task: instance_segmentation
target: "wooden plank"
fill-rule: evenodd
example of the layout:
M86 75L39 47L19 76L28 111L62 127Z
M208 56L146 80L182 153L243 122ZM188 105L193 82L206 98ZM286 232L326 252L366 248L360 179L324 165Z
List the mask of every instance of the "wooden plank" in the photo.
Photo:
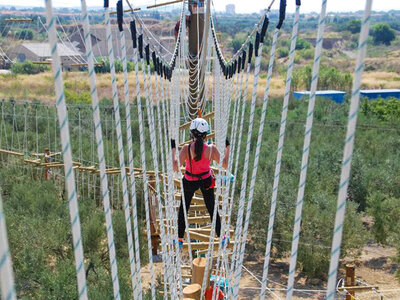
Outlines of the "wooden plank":
M24 162L30 164L34 164L39 165L41 164L41 160L39 159L32 160L26 159L25 158Z
M134 9L128 9L124 10L124 13L126 13L134 11L139 11L142 9L140 8L136 8ZM111 15L115 15L118 13L115 11L108 13Z
M178 3L180 3L184 0L175 0L173 1L162 3L157 4L153 5L147 6L147 10L148 9L164 6Z
M0 149L0 153L11 155L18 156L24 156L24 154L19 152L12 151L3 149Z
M347 290L348 291L362 291L366 290L379 289L379 286L350 286L346 287L338 287L338 290L341 291Z
M207 242L199 242L195 243L191 243L191 249L194 250L203 250L208 249L209 243ZM214 249L218 249L219 247L219 242L214 242ZM228 248L232 248L234 243L233 241L230 241ZM188 245L187 243L183 243L183 249L188 249Z

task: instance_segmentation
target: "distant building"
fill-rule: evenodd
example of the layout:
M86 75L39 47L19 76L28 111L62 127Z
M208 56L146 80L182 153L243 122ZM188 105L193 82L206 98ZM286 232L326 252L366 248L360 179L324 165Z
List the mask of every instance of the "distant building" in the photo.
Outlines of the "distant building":
M233 15L235 14L235 5L233 4L229 4L227 5L226 6L226 14Z
M12 60L16 59L21 62L28 60L35 62L43 62L47 61L51 59L51 55L49 43L22 43L9 51L8 55ZM59 43L57 45L58 53L61 59L62 64L64 69L67 69L71 67L71 65L81 61L81 54L75 49L71 45L71 48L63 44Z
M173 49L175 42L173 35L172 35L174 23L166 24L168 25L161 24L156 20L147 19L145 23L147 27L164 47L167 49ZM108 57L108 48L106 36L106 28L103 26L91 26L91 38L94 56L97 58L104 58ZM80 27L69 35L69 39L81 53L86 53L85 44L83 38L84 35L83 28ZM111 37L114 48L114 56L120 60L122 57L122 53L119 29L115 26L111 26ZM128 60L133 60L134 52L129 28L125 27L124 30L126 38L126 51ZM165 50L162 47L160 50L161 54L166 55L164 58L168 60L170 58Z

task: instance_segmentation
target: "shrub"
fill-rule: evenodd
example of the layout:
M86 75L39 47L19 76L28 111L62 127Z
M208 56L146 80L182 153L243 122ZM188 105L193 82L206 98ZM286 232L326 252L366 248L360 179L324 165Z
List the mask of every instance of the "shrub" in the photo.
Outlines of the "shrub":
M370 33L373 38L374 43L377 44L381 44L390 45L391 43L395 38L396 37L395 32L387 23L376 23L372 28Z
M289 49L285 47L282 47L278 48L278 58L283 58L288 56L289 54Z
M35 64L31 61L27 60L26 61L21 63L17 62L13 63L11 67L11 72L14 74L29 74L29 75L33 74L37 74L44 71L48 70L48 65L43 65Z
M299 50L306 49L310 49L311 47L311 43L310 43L306 40L302 38L299 38L296 43L296 49Z

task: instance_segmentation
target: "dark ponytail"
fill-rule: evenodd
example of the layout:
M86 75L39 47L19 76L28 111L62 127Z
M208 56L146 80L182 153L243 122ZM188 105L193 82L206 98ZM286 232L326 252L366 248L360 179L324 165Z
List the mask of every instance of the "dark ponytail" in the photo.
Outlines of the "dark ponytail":
M196 161L200 161L202 156L204 141L204 136L207 135L199 132L196 129L191 131L192 137L196 139L195 142L195 156L194 160Z
M201 158L203 150L203 138L202 136L198 136L196 139L195 144L195 155L196 155L194 159L195 161L199 161Z

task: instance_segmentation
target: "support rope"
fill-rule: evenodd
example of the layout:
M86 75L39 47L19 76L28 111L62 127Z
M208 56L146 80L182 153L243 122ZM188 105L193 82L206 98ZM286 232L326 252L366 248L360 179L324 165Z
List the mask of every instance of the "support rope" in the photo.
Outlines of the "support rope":
M350 179L351 164L357 120L357 116L359 107L359 101L361 85L362 75L364 68L364 63L366 54L368 34L369 34L370 17L372 4L372 0L367 0L362 23L362 29L360 34L357 59L355 71L355 76L353 84L347 131L346 135L342 166L341 176L338 195L337 208L335 219L335 224L332 243L331 257L328 277L327 296L327 300L333 299L335 292L335 285L337 274L339 261L346 204L347 192Z

